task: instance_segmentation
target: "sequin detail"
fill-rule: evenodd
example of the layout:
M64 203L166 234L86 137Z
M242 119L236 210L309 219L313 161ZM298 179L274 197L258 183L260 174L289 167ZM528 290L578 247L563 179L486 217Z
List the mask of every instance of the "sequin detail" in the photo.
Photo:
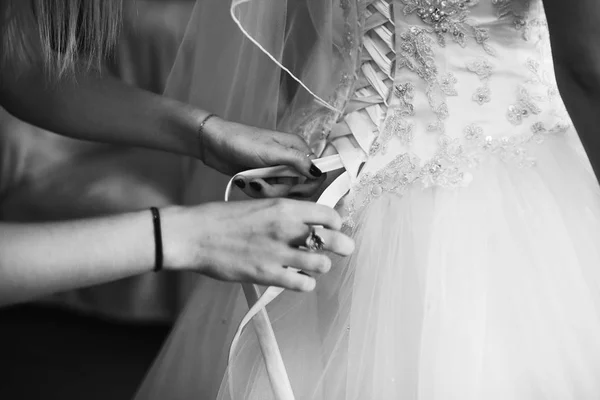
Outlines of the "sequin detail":
M520 168L536 166L536 160L528 151L529 146L542 144L550 137L565 133L570 125L558 123L548 129L542 122L533 124L529 132L497 138L485 135L482 127L475 124L468 125L463 131L464 145L459 138L452 138L443 134L439 139L439 150L431 159L424 163L415 155L408 152L397 156L383 168L374 173L363 173L352 189L353 194L346 207L345 225L351 229L355 227L356 214L368 204L385 193L389 193L402 196L412 185L419 184L423 188L433 187L454 188L467 186L473 178L469 170L483 162L486 157L496 157L503 162L512 164Z
M522 124L523 120L533 114L539 114L541 111L540 107L536 104L535 99L524 86L519 86L517 90L517 102L508 107L507 118L513 125L518 125Z
M468 18L470 13L469 8L476 6L480 0L400 0L405 6L402 12L406 15L415 14L427 25L431 26L434 33L440 46L446 46L446 38L449 37L456 43L463 47L467 46L467 38L471 37L489 53L493 55L494 51L487 43L489 37L489 33L487 29L479 27L471 23Z
M383 128L376 139L372 144L369 153L372 156L380 152L384 154L388 143L394 137L398 137L403 145L409 145L413 137L413 129L414 125L405 118L414 116L414 107L412 103L414 96L414 86L410 83L404 84L399 84L394 87L394 95L398 98L399 104L395 106L392 112L388 116L383 124Z
M465 153L470 154L469 159L472 167L480 163L485 155L488 154L496 156L504 162L513 164L519 167L532 167L536 165L536 159L529 154L528 149L529 145L534 144L538 145L544 143L547 138L564 133L568 130L569 124L557 123L549 129L541 122L534 123L529 132L513 135L499 137L485 136L483 128L474 124L469 125L464 129L465 147Z
M443 75L438 81L438 68L435 62L433 48L433 42L430 36L430 30L413 26L400 34L400 54L397 54L397 68L406 68L415 73L427 83L426 93L429 104L436 117L436 121L429 124L428 131L444 133L444 127L443 121L448 117L448 108L445 100L446 96L453 96L457 94L454 85L457 81L455 77L451 74Z
M477 75L481 82L482 82L482 86L478 87L472 97L473 101L480 105L482 105L491 101L491 90L489 86L489 82L493 71L493 67L487 60L483 59L477 59L467 64L467 69Z
M496 9L497 18L512 18L515 28L521 30L526 31L528 23L527 19L530 8L530 0L492 0L492 4Z

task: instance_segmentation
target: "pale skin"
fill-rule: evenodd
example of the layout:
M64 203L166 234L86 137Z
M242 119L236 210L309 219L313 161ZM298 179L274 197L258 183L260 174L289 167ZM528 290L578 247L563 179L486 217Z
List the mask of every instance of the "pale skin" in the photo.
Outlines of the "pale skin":
M338 213L326 207L302 201L265 199L235 203L209 204L193 207L168 207L161 209L164 247L164 268L173 271L192 270L222 280L273 285L300 291L311 291L315 285L315 276L329 270L331 262L325 254L307 252L298 248L309 234L309 225L322 225L318 233L325 241L325 249L345 256L353 251L353 240L339 232L341 221ZM7 68L0 71L0 104L20 119L61 134L79 139L157 149L198 158L202 154L197 137L197 127L208 112L128 86L112 78L96 73L78 72L75 79L65 79L49 85L42 70L33 66L14 75ZM155 251L151 216L149 210L108 217L61 222L21 224L0 222L0 306L28 300L53 293L107 282L152 271ZM310 180L295 188L288 185L265 185L255 196L283 195L292 190L310 195L322 182L319 171L311 170L310 151L304 142L294 135L263 130L213 118L205 125L204 148L207 165L229 175L245 169L282 164L291 165ZM299 274L285 266L297 268L309 274Z

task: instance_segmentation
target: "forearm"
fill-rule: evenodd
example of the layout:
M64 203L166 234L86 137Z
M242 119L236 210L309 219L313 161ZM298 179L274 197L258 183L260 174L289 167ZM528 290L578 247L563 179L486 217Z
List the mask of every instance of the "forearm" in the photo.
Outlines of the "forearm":
M48 83L43 72L35 67L18 76L3 76L0 92L0 102L4 108L22 120L63 135L79 139L124 145L151 148L196 157L200 154L196 134L198 124L207 113L176 101L129 86L115 78L97 73L81 73L54 83Z
M31 224L14 224L0 223L0 306L23 301L57 292L108 282L148 272L153 269L155 252L152 219L149 210L117 216L57 223Z

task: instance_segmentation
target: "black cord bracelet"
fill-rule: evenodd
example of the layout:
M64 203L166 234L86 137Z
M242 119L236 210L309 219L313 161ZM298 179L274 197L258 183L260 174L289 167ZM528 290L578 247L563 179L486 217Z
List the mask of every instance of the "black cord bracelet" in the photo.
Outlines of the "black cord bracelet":
M154 229L155 251L155 259L154 272L160 272L163 268L163 252L162 237L160 215L159 210L155 206L150 208L152 214L153 224Z

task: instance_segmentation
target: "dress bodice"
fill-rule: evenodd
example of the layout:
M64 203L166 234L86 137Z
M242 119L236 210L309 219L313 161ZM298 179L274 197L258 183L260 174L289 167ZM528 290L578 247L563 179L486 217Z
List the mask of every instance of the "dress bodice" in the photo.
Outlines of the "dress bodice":
M469 170L488 159L494 158L523 167L535 166L535 159L530 150L530 146L539 146L547 137L563 134L569 129L570 123L555 84L546 25L541 0L367 0L364 15L362 58L353 97L347 106L343 121L334 128L332 144L343 154L348 154L348 148L354 147L353 155L356 180L353 188L355 208L384 191L401 192L412 184L451 187L468 185L472 177ZM359 163L363 162L364 166L358 175Z

